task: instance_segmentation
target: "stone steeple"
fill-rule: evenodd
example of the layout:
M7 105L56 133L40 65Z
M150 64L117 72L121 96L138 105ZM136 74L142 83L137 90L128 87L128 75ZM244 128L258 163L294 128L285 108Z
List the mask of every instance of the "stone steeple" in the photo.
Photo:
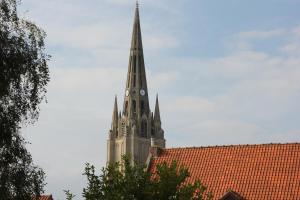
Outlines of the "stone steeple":
M107 152L108 162L117 162L121 160L122 155L127 154L131 159L132 164L136 162L144 165L149 153L149 148L153 145L163 148L165 147L164 131L161 127L160 113L159 112L158 97L156 100L156 104L154 116L150 109L149 103L145 65L144 62L142 39L140 22L139 9L137 4L135 11L129 60L127 77L123 107L123 111L118 115L117 101L116 97L115 100L112 123L107 144Z
M135 119L140 118L143 114L148 115L150 110L149 105L148 93L146 75L145 70L142 40L140 23L139 14L139 10L138 5L135 10L134 25L133 24L132 38L130 52L129 60L127 77L124 100L123 111L125 115Z

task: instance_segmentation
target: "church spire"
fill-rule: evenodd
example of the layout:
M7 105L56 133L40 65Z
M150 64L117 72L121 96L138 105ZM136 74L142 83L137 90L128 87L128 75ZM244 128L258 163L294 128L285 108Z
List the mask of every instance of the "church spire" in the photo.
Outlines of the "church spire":
M127 78L125 89L125 93L122 114L118 114L117 98L115 98L114 109L112 119L112 127L110 131L107 144L108 155L108 162L120 162L123 154L128 154L132 163L146 164L145 163L149 155L149 148L154 145L164 149L165 145L164 132L161 126L158 101L158 97L156 98L155 115L150 111L146 75L144 60L142 40L139 11L139 7L137 2L135 10L133 25L132 36L129 59Z
M161 123L160 114L159 106L158 95L156 95L155 111L154 114L154 121L157 122Z
M133 27L131 45L130 52L129 61L125 94L123 110L123 114L132 118L140 118L144 113L147 117L150 111L149 106L148 94L147 85L146 75L144 61L142 39L140 21L139 10L138 3L135 9L135 11Z

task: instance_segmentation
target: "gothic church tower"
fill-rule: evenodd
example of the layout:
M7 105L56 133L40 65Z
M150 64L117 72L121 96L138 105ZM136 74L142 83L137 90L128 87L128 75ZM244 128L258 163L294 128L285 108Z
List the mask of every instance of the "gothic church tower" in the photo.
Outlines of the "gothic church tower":
M138 5L137 4L135 11L131 45L130 52L128 70L123 107L123 111L119 113L118 111L117 98L115 98L112 120L111 129L110 128L107 144L107 162L116 162L120 161L123 154L129 155L132 163L136 162L140 164L144 164L148 156L150 146L157 146L161 148L165 148L164 130L161 127L161 123L158 99L156 95L156 102L154 116L150 109L149 104L148 93L146 75L143 52L141 31Z

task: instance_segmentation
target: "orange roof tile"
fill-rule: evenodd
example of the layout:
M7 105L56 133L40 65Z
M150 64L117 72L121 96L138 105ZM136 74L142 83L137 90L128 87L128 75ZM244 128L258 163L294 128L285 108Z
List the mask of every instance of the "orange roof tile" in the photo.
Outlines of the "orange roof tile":
M150 165L150 170L154 173L156 165L165 161L170 164L173 159L177 161L178 165L182 165L189 168L190 176L186 181L192 182L198 179L214 194L215 199L221 198L227 190L232 190L248 200L280 199L296 200L300 200L300 143L291 143L289 144L272 144L250 145L238 145L226 146L204 147L180 148L163 149L158 157L153 159Z
M39 200L53 200L52 195L41 195L39 198Z

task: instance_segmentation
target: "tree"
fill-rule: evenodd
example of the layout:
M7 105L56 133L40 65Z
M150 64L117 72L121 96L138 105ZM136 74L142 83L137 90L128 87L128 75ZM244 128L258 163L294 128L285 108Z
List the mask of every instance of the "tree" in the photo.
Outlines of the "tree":
M178 167L178 166L175 160L169 165L165 162L161 164L156 166L157 170L152 181L152 194L151 198L153 199L162 200L166 199L173 200L188 200L192 199L194 200L211 199L213 195L209 192L205 193L207 188L198 180L193 183L185 183L186 179L190 176L188 169L183 167Z
M63 192L64 192L66 196L66 200L72 200L76 195L73 194L69 191L71 190L63 190Z
M185 183L187 177L189 177L189 173L187 169L183 167L178 167L176 162L174 160L171 165L164 163L157 166L157 170L155 174L151 174L151 172L145 170L144 166L141 166L136 164L132 166L126 156L121 163L111 164L105 168L102 169L102 174L98 176L95 173L95 169L93 165L87 164L85 170L84 174L87 178L87 186L83 191L83 197L87 200L118 200L122 199L131 200L150 200L154 199L159 200L186 200L195 199L193 200L211 199L212 197L210 193L206 193L206 188L198 180L192 184Z
M20 1L14 0L1 0L0 3L0 199L23 199L21 200L31 199L33 195L38 195L43 192L44 180L44 172L39 168L33 164L31 156L25 147L26 142L19 133L21 123L26 124L36 122L39 112L39 105L44 98L46 91L45 87L49 81L49 73L47 63L49 57L45 52L44 42L45 32L33 23L18 17L17 6Z

